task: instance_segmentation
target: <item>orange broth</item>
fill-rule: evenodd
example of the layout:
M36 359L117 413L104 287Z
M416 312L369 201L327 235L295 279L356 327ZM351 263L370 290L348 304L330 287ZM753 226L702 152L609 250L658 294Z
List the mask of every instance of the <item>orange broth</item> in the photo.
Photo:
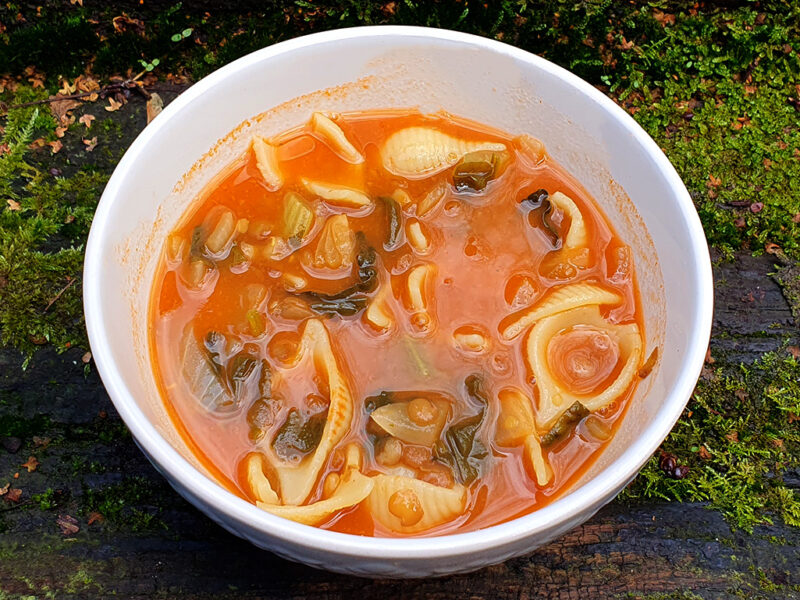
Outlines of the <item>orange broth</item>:
M560 191L572 198L582 213L588 233L591 262L568 281L594 281L622 295L622 304L602 310L611 323L635 322L644 331L633 270L614 278L616 249L625 246L586 191L552 159L529 156L520 143L505 133L443 114L426 115L406 110L343 114L336 119L349 140L364 153L365 164L345 163L330 146L304 126L281 135L276 142L284 183L275 193L266 190L252 151L233 164L198 198L172 236L188 243L197 227L212 222L222 206L247 223L246 230L235 235L256 249L254 258L232 272L225 258L216 263L208 281L195 290L187 282L186 263L165 250L150 300L149 333L152 362L165 404L180 433L200 461L232 492L253 501L240 464L257 446L250 440L247 418L250 398L226 413L211 413L189 393L181 371L182 343L187 326L200 334L214 330L269 362L273 375L273 392L282 405L265 439L270 440L283 422L290 406L302 407L310 393L320 395L313 374L305 365L289 368L275 359L270 340L291 339L302 323L271 317L269 306L286 295L283 272L305 277L312 291L332 294L352 284L353 277L323 278L324 273L303 267L302 250L312 248L327 215L347 213L353 231L361 231L379 256L377 266L382 286L392 280L388 302L396 323L389 332L378 332L364 321L363 315L322 317L356 407L349 431L336 447L356 440L364 451L364 474L380 473L363 400L386 390L441 394L454 400L447 424L456 423L469 409L464 400L464 381L469 374L480 373L490 403L478 435L489 453L481 461L480 476L468 486L467 506L462 516L415 535L438 535L476 530L524 515L548 504L586 470L609 440L595 438L582 420L566 437L543 450L554 474L547 485L539 487L522 463L522 448L499 447L492 442L497 419L497 391L511 385L536 398L536 388L521 352L526 335L505 342L497 332L502 320L523 307L510 305L505 290L511 277L522 275L533 280L533 302L564 281L545 276L541 266L552 252L546 237L531 224L519 202L537 190ZM389 174L382 166L380 148L391 133L410 126L433 127L459 139L503 142L511 151L511 159L483 191L458 192L452 185L453 168L416 181ZM317 199L299 183L302 177L365 190L369 198L389 197L401 188L415 203L403 208L403 220L413 217L416 203L437 184L447 185L444 201L420 219L431 240L430 252L421 256L406 242L390 252L385 249L386 216L377 206L365 210L339 209ZM286 190L296 191L314 207L316 222L310 236L289 257L276 261L262 256L265 236L279 230ZM427 332L414 327L403 293L403 274L421 262L435 264L436 275L426 291L433 325ZM361 535L398 536L374 520L363 503L339 512L320 524L322 528ZM635 381L621 397L591 416L612 433L617 429L635 388ZM489 350L479 353L463 351L453 343L453 330L467 325L489 337ZM264 333L253 327L242 291L249 284L266 285L268 297L257 308ZM341 467L341 452L336 450L326 463L309 500L320 499L326 474ZM569 221L556 210L553 220L563 232Z

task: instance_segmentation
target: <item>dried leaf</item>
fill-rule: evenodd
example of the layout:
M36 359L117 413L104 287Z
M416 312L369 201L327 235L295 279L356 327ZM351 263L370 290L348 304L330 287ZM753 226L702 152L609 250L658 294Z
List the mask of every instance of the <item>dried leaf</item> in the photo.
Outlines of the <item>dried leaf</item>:
M142 20L130 17L126 13L122 13L122 15L113 18L112 23L114 28L117 33L123 33L129 31L141 36L144 36L145 32L145 26Z
M60 126L55 128L55 133L58 138L63 138L68 128L65 126Z
M756 214L762 211L765 205L761 202L755 202L750 205L750 211L755 214Z
M717 177L716 178L713 174L709 174L709 182L712 187L718 187L721 183L721 179Z
M147 122L148 124L163 110L164 104L163 100L157 93L153 93L150 98L147 102L146 108L147 116Z
M70 4L73 5L83 6L83 0L70 0Z
M40 463L35 456L29 456L28 460L20 466L27 468L28 472L32 472L36 470Z
M710 452L704 447L706 446L701 446L698 453L700 458L704 460L708 460L711 456Z
M11 199L7 199L7 203L9 211L18 211L22 208L21 207L19 203Z
M47 437L33 436L32 439L35 447L46 448L49 444L51 442L51 438Z
M104 107L106 111L111 112L113 112L118 110L123 106L122 102L119 102L113 98L109 97L109 106Z
M101 513L97 512L91 512L88 517L87 525L91 525L96 522L101 523L105 522L105 517Z
M0 496L3 496L7 494L9 490L10 486L10 483L8 483L4 486L0 487Z
M63 79L61 84L61 88L58 93L60 95L71 95L76 93L76 85L70 85L69 80Z
M54 140L56 141L49 142L48 145L51 146L52 151L52 155L57 153L62 149L63 145L61 141L59 140Z
M730 432L725 436L730 442L734 443L739 441L738 432L734 430Z
M800 347L796 346L789 346L788 345L787 350L795 359L800 359Z
M773 254L773 255L777 254L782 251L781 247L777 244L773 243L767 243L765 246L765 251L769 254Z
M92 123L96 118L94 115L87 113L79 117L78 121L86 126L87 129L91 129Z
M86 352L82 357L81 359L84 364L88 364L91 360L92 356L91 352Z
M59 515L56 520L56 524L60 527L63 535L73 535L79 531L78 521L73 517L69 515Z
M89 152L93 151L96 146L98 142L98 140L97 136L92 137L94 138L88 139L85 138L81 140L86 146L86 151Z
M13 503L17 503L20 501L22 494L22 490L18 488L10 488L4 496L4 499L8 502Z
M67 112L81 105L79 104L81 103L73 99L58 99L58 96L51 96L50 98L55 100L49 103L52 114L61 125L67 125L69 121Z

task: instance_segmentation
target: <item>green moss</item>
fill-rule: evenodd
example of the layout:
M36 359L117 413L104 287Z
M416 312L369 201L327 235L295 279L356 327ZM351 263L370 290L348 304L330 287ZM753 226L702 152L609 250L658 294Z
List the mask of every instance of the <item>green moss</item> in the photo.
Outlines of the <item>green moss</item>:
M798 492L784 484L783 473L800 468L800 389L797 358L780 353L769 353L752 366L741 366L738 371L726 372L721 368L702 377L684 414L662 446L662 450L675 455L679 464L689 465L690 471L683 480L670 479L659 467L659 455L654 456L622 496L629 499L642 498L708 502L711 507L719 509L733 525L748 530L759 524L771 523L774 515L793 526L800 526L800 499Z
M84 502L83 511L87 514L91 512L99 512L113 526L137 532L159 529L166 529L166 525L158 516L160 509L154 506L162 492L161 486L143 477L128 477L117 483L102 488L96 489L85 487L83 491Z

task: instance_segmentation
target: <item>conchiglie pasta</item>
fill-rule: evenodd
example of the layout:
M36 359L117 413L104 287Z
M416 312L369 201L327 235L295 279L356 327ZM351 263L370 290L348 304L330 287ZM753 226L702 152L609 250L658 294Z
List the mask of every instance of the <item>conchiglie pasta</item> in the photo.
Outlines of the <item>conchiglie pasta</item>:
M563 413L575 402L579 402L589 410L594 411L604 407L618 398L631 386L640 364L642 355L642 341L638 326L634 323L620 325L610 323L603 318L597 305L591 305L564 311L539 320L532 330L524 346L526 360L535 379L538 392L538 402L536 414L537 427L543 431L548 430ZM574 327L592 328L607 335L617 347L621 366L616 375L592 393L580 395L573 392L554 376L552 367L548 362L547 349L555 335ZM585 370L592 368L591 358L579 357L577 368Z
M309 496L323 466L334 447L342 438L349 428L353 413L353 401L349 388L336 360L327 330L321 321L313 318L306 322L301 342L301 352L309 353L325 379L329 390L330 402L327 417L320 441L313 453L304 459L299 466L288 464L282 461L270 451L266 455L274 470L279 484L279 492L282 503L286 505L298 505L303 503Z
M393 532L406 534L422 532L452 520L465 512L467 498L466 488L458 484L451 489L441 487L422 481L403 476L382 475L374 476L374 486L368 498L368 506L373 518L382 525Z
M466 154L482 150L499 152L507 150L504 143L465 140L454 137L434 128L418 127L410 127L398 131L389 136L381 149L381 154L384 168L390 173L412 179L433 175L455 164Z
M617 293L595 284L587 283L577 283L556 288L536 304L505 319L499 324L502 337L507 340L515 338L538 320L566 310L588 305L616 305L622 301L622 297Z

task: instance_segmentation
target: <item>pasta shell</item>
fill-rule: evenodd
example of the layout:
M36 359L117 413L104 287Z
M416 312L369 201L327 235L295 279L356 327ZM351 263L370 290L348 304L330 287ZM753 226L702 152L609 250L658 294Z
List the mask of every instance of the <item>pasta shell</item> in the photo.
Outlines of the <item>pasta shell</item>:
M394 319L388 304L387 298L389 286L381 286L374 299L370 302L368 307L364 314L364 319L373 327L379 331L384 331L390 329L394 324Z
M430 239L425 233L420 222L415 219L410 219L406 228L406 236L410 244L417 254L426 254L430 248Z
M263 510L293 521L308 525L317 525L330 517L336 512L356 505L369 496L374 487L373 479L362 474L356 469L348 469L334 492L330 497L305 506L284 506L271 504L263 502L256 502L257 506Z
M302 178L301 182L308 191L322 199L329 204L349 208L361 208L371 205L372 201L366 194L358 190L333 184L312 181L306 178Z
M385 527L397 533L417 533L447 522L462 514L466 508L467 492L466 488L458 484L449 489L408 477L382 474L372 477L375 484L368 498L368 505L373 518ZM393 494L408 490L416 496L422 511L422 518L413 525L403 525L400 518L391 512L389 506Z
M639 367L642 353L642 340L636 323L621 325L608 323L600 313L598 305L592 305L561 312L539 320L532 330L524 347L526 359L534 377L539 394L536 416L537 427L543 431L549 429L561 415L575 402L579 402L591 411L598 410L615 400L629 388ZM600 393L589 395L577 395L565 388L553 377L547 361L547 347L551 339L562 330L578 325L588 325L607 332L617 342L623 366L615 379Z
M421 178L435 174L455 164L466 154L477 151L506 151L505 144L493 142L482 142L465 140L453 137L436 129L425 127L409 127L398 131L389 136L382 147L381 152L384 167L392 174L412 179Z
M276 191L280 189L284 182L284 178L279 166L278 151L277 147L269 143L263 138L259 136L254 136L252 142L252 147L256 160L257 166L263 178L267 189L271 191Z
M588 238L584 220L580 210L571 198L560 192L556 192L549 197L551 202L568 215L570 219L570 227L565 237L564 244L564 248L576 248L588 245Z
M299 466L289 465L280 460L271 452L267 456L276 472L282 503L288 505L299 505L308 498L330 453L348 430L353 416L353 400L343 374L339 368L332 348L329 335L323 323L317 319L309 319L306 323L301 342L301 353L310 352L316 367L322 371L328 382L330 401L326 423L319 443L313 454L305 458Z
M266 504L279 504L278 494L274 491L269 481L264 472L263 458L261 454L257 453L251 453L245 460L245 471L248 485L252 494L258 502Z
M503 447L513 447L521 445L529 435L535 432L535 425L531 399L523 392L516 388L504 388L499 392L498 397L500 405L500 410L497 420L495 438L495 443Z
M321 113L316 112L311 116L310 127L313 132L344 160L353 164L359 164L364 162L364 157L352 144L347 138L343 131L333 120Z
M509 316L501 321L499 328L504 339L509 340L513 339L538 320L557 313L582 306L591 305L616 305L622 301L622 297L616 293L591 283L576 283L576 284L559 287L550 292L546 297L533 306Z
M427 307L425 292L426 285L431 285L427 282L434 272L434 266L430 264L423 264L415 267L410 270L407 278L408 300L410 308L415 311L425 311Z
M324 226L317 243L313 261L314 267L336 270L342 268L349 269L353 264L355 257L355 237L349 225L348 217L343 214L329 216Z
M543 487L552 479L553 473L552 469L544 457L539 439L537 434L534 433L526 437L524 444L524 457L527 464L526 466L531 470L538 485Z

